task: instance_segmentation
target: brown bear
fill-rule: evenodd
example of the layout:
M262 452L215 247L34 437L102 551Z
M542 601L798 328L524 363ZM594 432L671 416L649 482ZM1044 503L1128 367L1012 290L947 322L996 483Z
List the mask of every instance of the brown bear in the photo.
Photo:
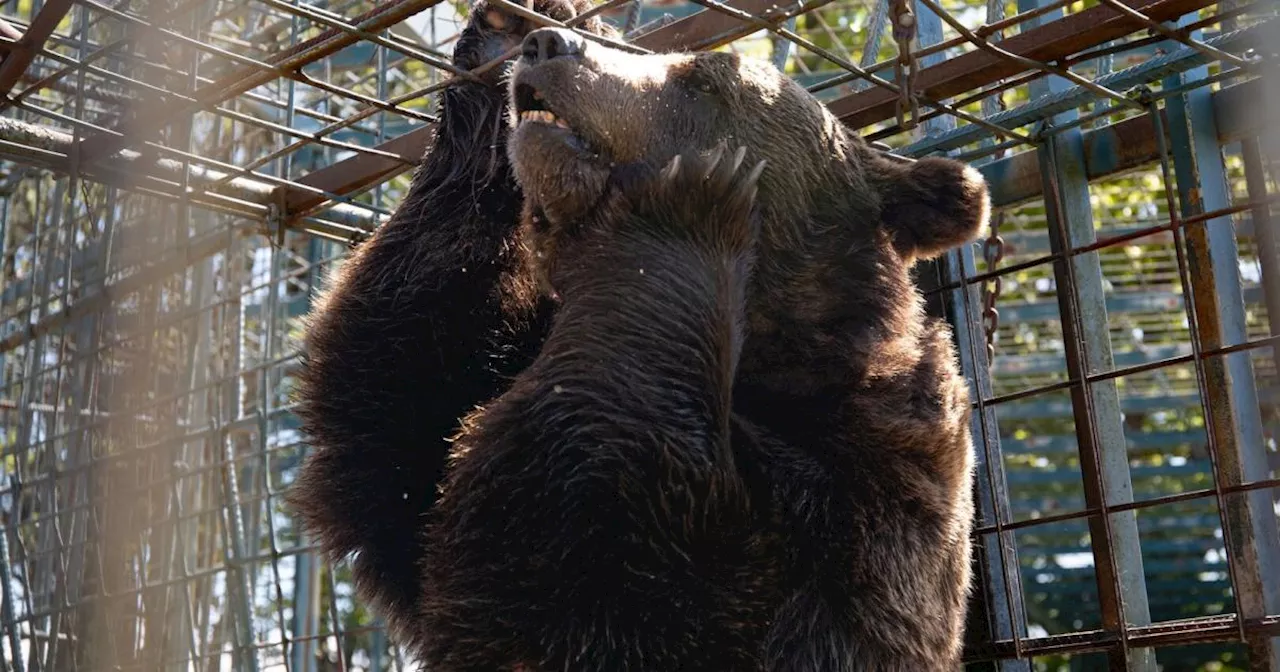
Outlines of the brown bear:
M909 274L912 263L973 238L987 217L986 189L974 170L940 158L905 164L883 158L841 127L815 98L768 66L721 53L636 56L586 41L571 31L543 29L529 33L510 87L513 126L507 149L525 199L519 245L508 236L467 258L500 268L471 285L425 242L387 269L370 260L350 270L319 311L308 336L308 370L302 401L316 448L291 496L308 526L334 558L355 551L362 593L370 596L430 670L938 670L956 667L968 580L971 453L967 396L945 325L927 319ZM547 314L556 303L551 331L511 329L540 348L527 368L517 357L503 370L516 375L508 390L463 421L437 501L431 495L443 468L431 429L495 379L470 387L441 373L462 370L449 356L483 357L480 335L501 327L523 306ZM434 243L465 249L473 230L436 219ZM456 297L477 297L490 321L474 327ZM495 298L494 279L505 275L505 298ZM484 192L474 192L469 207L484 209Z
M636 55L603 46L564 29L540 29L528 35L511 81L513 128L508 150L525 198L523 236L529 266L560 304L542 350L505 393L465 420L436 508L427 516L423 587L412 641L430 670L940 670L957 668L969 581L972 451L967 393L945 324L927 318L909 273L912 263L974 238L989 214L986 187L974 169L942 158L902 164L879 155L843 128L815 98L770 66L725 53ZM758 201L750 217L742 203Z
M308 319L296 397L303 431L313 448L287 498L307 531L331 559L357 553L353 568L360 594L386 615L393 630L399 631L421 592L418 564L423 554L417 531L432 503L459 418L503 391L510 378L529 364L545 333L551 303L544 300L518 306L503 302L501 287L518 263L515 238L523 196L513 177L506 153L507 67L487 70L478 81L465 81L445 90L434 138L403 202L388 222L358 246L340 268ZM472 70L514 49L537 24L478 3L454 47L453 62L459 69ZM591 7L589 0L535 0L532 10L566 22ZM590 32L614 35L599 19L590 18L580 26Z

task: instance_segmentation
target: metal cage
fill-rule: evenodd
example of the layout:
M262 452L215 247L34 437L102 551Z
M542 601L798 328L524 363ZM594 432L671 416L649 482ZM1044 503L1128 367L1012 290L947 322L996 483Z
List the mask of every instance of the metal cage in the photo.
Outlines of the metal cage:
M1280 370L1280 235L1273 224L1280 152L1277 9L1274 0L609 0L595 9L643 50L728 49L773 61L824 101L841 121L901 156L950 155L978 166L991 186L996 214L988 236L918 270L930 307L953 321L964 372L971 380L978 465L975 586L965 661L972 670L1280 670ZM306 450L289 407L300 320L330 267L395 208L428 141L438 92L459 76L448 60L467 7L438 0L3 0L0 7L0 652L6 670L359 670L372 672L413 667L353 592L348 567L324 564L282 509L281 498Z

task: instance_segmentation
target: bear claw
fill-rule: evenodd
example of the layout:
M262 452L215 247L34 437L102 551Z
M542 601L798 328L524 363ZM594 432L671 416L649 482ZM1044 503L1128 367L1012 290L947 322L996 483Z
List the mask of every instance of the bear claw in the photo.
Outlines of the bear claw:
M743 170L748 148L740 146L730 155L727 144L720 143L706 155L687 153L675 155L659 173L659 179L649 197L653 205L659 208L674 208L685 213L681 218L687 218L682 226L711 233L720 238L728 236L742 244L754 239L759 229L759 217L753 217L751 212L758 190L758 182L765 168L765 161L759 161L747 171Z

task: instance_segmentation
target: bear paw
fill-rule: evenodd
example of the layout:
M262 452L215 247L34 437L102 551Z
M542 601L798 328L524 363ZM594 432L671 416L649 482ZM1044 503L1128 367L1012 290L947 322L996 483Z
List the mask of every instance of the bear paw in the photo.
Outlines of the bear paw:
M744 171L746 148L741 146L730 156L725 144L720 144L707 156L686 153L675 157L661 170L638 205L637 214L647 219L654 219L674 228L675 232L708 235L712 242L727 243L731 246L750 246L758 236L760 221L753 212L759 179L765 167L763 160Z

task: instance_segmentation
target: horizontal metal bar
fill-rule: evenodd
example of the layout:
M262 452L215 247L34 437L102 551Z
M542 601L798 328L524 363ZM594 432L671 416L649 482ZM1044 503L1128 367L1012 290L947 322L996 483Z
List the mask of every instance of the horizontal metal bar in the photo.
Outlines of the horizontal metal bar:
M1101 77L1096 82L1111 89L1125 90L1145 84L1207 64L1211 59L1202 52L1188 47L1182 47L1177 50L1133 67ZM1098 98L1095 93L1084 87L1077 86L1060 92L1046 95L1016 108L988 117L989 122L1009 128L1017 128L1081 106ZM985 129L969 125L948 132L925 138L902 149L899 153L917 157L936 152L943 152L973 143L990 135ZM1205 40L1205 44L1222 49L1236 49L1255 44L1262 33L1271 28L1271 24L1280 24L1280 20L1272 19L1246 28Z
M6 97L25 72L46 41L67 14L73 4L71 0L51 0L42 7L29 28L12 46L0 67L0 97Z
M1198 643L1234 641L1238 637L1240 626L1236 614L1224 616L1212 616L1141 626L1127 626L1129 646L1142 647L1171 646ZM1080 653L1105 651L1120 644L1118 633L1101 630L1090 631L1020 640L1023 656L1041 656L1063 652ZM1013 657L1012 642L1003 641L985 645L970 645L964 659L965 663L997 660ZM1244 629L1251 634L1280 635L1280 616L1274 615L1245 622Z
M1056 61L1081 51L1124 36L1143 27L1142 22L1104 5L1098 5L1001 41L1001 48L1020 57L1042 62ZM921 70L917 76L916 91L932 98L941 100L1027 71L1023 65L983 50L976 50ZM841 121L855 128L861 128L893 117L898 98L890 92L873 88L840 98L830 103L831 109ZM1126 5L1157 21L1171 20L1213 4L1215 0L1125 0Z
M274 185L246 178L226 179L226 174L168 159L146 161L146 172L137 170L142 153L126 150L97 165L79 166L81 174L105 183L121 186L172 192L176 196L183 193L180 186L184 170L189 170L190 185L199 187L218 183L217 191L192 191L184 194L192 204L223 212L233 212L252 219L262 220L269 214L276 189ZM7 158L23 164L66 173L71 171L72 136L46 126L0 117L0 158ZM384 220L383 216L368 209L345 204L336 204L326 211L326 219L308 220L321 231L328 230L334 233L373 229Z
M426 152L434 131L434 123L426 125L378 145L377 150L401 157L401 161L370 154L357 155L312 172L296 181L332 194L348 195L370 188L412 168ZM654 51L678 50L708 43L710 48L731 41L736 35L726 32L740 26L743 33L755 31L754 26L742 26L742 22L723 13L704 9L689 16L660 27L638 37L633 44ZM324 203L325 199L309 192L285 187L284 200L289 214L305 212ZM757 13L778 6L771 0L735 0L726 4L746 12Z
M194 92L191 96L204 105L213 105L279 78L279 71L295 71L307 64L336 52L359 41L358 36L332 27L315 37L274 55L268 60L273 70L246 67L228 74ZM441 0L397 0L383 4L350 22L363 31L375 31L387 28L438 4ZM90 162L109 155L127 146L136 139L127 134L123 136L98 135L81 141L80 154L83 161ZM157 106L144 112L128 125L132 128L151 133L166 126L169 120L180 114L194 111L199 106L183 105L176 109L166 106Z
M1158 160L1155 130L1149 115L1140 115L1121 122L1084 132L1087 175L1091 181L1143 166ZM979 167L990 187L993 206L1009 207L1040 197L1042 193L1037 151L1026 151ZM1225 88L1213 94L1213 103L1218 124L1219 141L1223 144L1262 133L1267 116L1257 114L1254 103L1262 93L1261 80L1253 80Z

